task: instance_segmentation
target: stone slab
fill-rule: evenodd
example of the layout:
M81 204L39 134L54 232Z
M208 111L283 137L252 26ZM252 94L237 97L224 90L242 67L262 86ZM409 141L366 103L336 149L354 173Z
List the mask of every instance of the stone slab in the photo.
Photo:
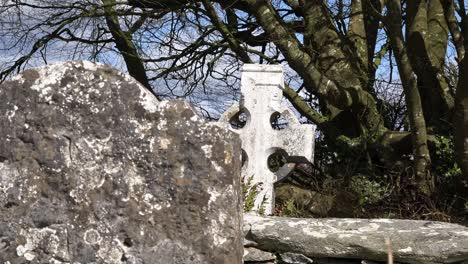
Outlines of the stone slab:
M304 255L311 258L324 258L363 259L373 261L387 261L387 248L385 244L385 238L390 239L394 261L403 263L418 264L453 263L459 263L464 260L468 260L468 227L448 223L428 221L376 219L308 219L273 217L263 217L247 213L244 217L244 232L247 232L246 238L256 242L259 249L272 252L292 252Z

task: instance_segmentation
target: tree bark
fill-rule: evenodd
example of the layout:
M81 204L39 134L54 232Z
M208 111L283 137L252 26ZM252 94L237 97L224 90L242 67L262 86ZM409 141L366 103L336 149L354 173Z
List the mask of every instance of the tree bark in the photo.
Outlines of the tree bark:
M406 22L407 26L406 35L406 46L408 51L408 55L414 71L417 76L418 89L422 99L422 103L427 125L437 132L448 133L446 124L450 122L452 112L454 104L453 97L450 93L449 85L444 75L444 65L448 42L448 35L449 31L447 22L444 15L444 9L440 0L413 0L407 2L407 9Z

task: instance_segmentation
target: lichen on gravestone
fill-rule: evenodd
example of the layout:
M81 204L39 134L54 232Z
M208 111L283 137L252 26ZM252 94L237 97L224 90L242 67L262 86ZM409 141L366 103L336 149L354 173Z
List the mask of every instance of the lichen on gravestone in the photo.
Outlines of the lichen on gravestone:
M184 101L159 102L142 86L130 77L107 66L86 62L66 62L41 68L28 70L0 86L0 202L0 262L21 263L242 263L242 207L240 183L240 143L237 135L215 125L207 123L197 116L189 105Z

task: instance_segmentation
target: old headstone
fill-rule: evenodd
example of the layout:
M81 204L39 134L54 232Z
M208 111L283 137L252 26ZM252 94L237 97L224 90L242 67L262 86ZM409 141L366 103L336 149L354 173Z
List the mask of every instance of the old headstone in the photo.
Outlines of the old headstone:
M240 153L238 136L222 128L202 121L184 101L159 102L132 78L106 66L85 62L68 62L38 69L28 70L0 86L0 263L242 263L242 204L240 192Z
M247 180L252 177L251 184L260 184L260 189L255 199L253 210L257 212L262 211L267 215L272 214L274 209L274 183L288 175L292 169L291 165L295 162L313 161L314 140L315 126L300 124L292 111L281 104L282 98L282 88L284 84L282 65L269 65L245 64L242 69L241 90L241 99L240 106L236 104L229 108L219 121L223 123L233 123L233 130L239 134L242 142L244 161L242 172L243 178ZM285 164L279 164L276 169L272 167L271 162L278 158L283 159Z

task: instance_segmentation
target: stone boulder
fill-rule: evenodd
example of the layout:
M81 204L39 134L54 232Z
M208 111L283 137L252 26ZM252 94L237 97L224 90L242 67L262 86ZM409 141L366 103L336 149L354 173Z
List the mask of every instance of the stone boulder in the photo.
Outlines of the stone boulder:
M247 239L257 243L255 247L265 251L280 253L285 252L300 254L313 259L326 258L358 259L374 261L385 261L387 257L387 247L385 243L387 237L390 241L394 260L397 262L414 264L461 263L461 261L468 260L468 228L459 225L439 222L406 220L372 219L309 219L270 217L264 217L248 214L244 218L244 230Z
M242 242L242 207L240 181L240 142L236 135L224 129L204 123L184 101L159 102L143 87L130 77L109 67L88 62L68 62L42 68L28 70L0 86L0 263L241 263L243 251Z

